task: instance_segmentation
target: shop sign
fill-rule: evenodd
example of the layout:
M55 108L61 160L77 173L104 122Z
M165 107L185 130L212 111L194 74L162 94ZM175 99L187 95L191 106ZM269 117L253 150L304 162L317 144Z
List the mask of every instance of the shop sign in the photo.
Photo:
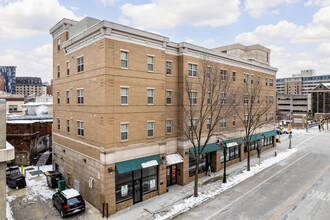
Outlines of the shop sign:
M128 195L128 185L125 185L121 186L121 197L124 197Z

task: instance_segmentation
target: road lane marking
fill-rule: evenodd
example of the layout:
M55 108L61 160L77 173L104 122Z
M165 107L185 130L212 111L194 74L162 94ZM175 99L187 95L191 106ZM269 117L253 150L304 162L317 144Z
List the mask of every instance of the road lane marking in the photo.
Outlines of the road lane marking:
M206 220L208 220L227 209L239 200L247 195L265 183L269 180L276 176L277 175L291 166L306 156L310 154L310 152L305 154L293 162L289 165L282 169L276 173L259 184L252 189L241 196L234 200L230 203L224 207L219 210L215 212L210 216L205 219Z
M275 218L275 217L281 213L289 206L304 192L305 192L306 188L308 188L311 184L315 182L316 179L320 177L320 175L324 173L330 166L330 163L329 163L318 172L314 177L299 190L291 199L276 212L269 220L271 220Z

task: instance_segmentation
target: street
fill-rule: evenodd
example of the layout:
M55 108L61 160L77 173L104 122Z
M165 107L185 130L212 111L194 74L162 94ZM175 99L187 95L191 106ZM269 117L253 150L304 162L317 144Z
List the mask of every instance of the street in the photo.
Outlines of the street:
M292 141L292 147L299 151L287 159L279 163L274 165L252 177L240 183L215 197L177 217L179 219L280 219L329 219L330 213L330 142L330 134L327 132L321 132L317 134L296 134ZM283 138L282 143L288 143L287 138Z

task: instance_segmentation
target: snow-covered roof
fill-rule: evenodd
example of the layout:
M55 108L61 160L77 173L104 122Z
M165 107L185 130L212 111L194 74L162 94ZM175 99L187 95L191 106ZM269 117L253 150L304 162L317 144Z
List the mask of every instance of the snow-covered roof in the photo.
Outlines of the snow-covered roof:
M49 105L53 105L53 103L51 102L28 102L30 103L22 104L22 106L26 106L26 107L30 106L34 106Z
M67 199L73 198L80 195L78 191L74 189L68 189L61 192Z
M53 119L53 116L51 115L45 114L41 114L39 115L17 115L13 116L9 115L7 117L7 123L8 121L17 120L48 120Z
M226 144L227 148L233 147L238 145L237 142L231 142Z
M183 162L183 159L180 154L176 153L175 154L171 154L166 156L167 164L167 165L171 165L181 163Z
M152 167L153 166L157 166L158 164L157 160L152 160L141 164L142 167L145 168Z
M47 119L49 120L11 120L6 122L6 123L11 124L29 124L39 122L41 123L46 122L53 122L53 120L51 119Z

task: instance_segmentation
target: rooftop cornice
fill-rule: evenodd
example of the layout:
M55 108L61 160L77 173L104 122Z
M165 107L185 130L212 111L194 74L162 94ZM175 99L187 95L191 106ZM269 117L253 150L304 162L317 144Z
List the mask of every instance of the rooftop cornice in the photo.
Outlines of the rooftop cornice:
M56 38L64 32L68 31L68 28L73 25L77 23L77 21L65 18L64 18L60 21L49 30L49 33L53 36L51 37Z

